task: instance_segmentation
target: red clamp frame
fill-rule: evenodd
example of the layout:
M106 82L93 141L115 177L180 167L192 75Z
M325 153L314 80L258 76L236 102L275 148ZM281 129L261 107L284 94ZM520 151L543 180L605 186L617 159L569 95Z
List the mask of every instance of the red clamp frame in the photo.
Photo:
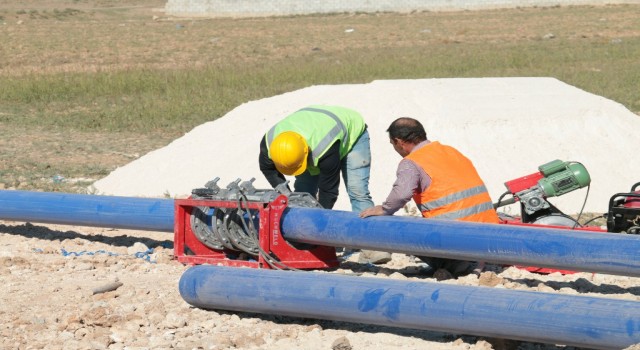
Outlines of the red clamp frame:
M334 247L324 246L314 246L309 249L297 249L283 238L280 225L281 219L288 204L288 199L285 195L281 195L271 202L248 202L242 209L257 210L259 215L259 245L262 250L278 260L278 264L297 269L317 269L337 267L339 262L336 256ZM229 208L238 208L238 203L234 201L191 199L175 199L174 246L174 255L177 260L186 264L208 264L241 267L264 268L273 268L261 253L256 260L244 260L231 258L239 252L227 250L216 250L208 247L199 241L193 232L190 223L191 212L194 207Z

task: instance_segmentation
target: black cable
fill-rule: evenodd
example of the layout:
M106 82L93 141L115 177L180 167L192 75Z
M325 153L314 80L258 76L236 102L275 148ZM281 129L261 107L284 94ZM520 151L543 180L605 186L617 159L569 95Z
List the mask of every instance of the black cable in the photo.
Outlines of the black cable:
M575 219L576 223L572 228L574 230L579 223L579 220L583 212L584 208L585 208L589 193L590 187L590 183L587 187L587 192L586 192L584 201L582 207L576 220Z
M583 204L579 213L576 220L575 219L576 224L571 228L574 229L575 229L578 224L579 226L579 220L581 216L583 213L588 197L590 188L590 184L588 185L587 186L587 190ZM565 163L570 164L579 164L581 165L586 169L582 163L577 161L568 161Z
M507 195L512 193L510 191L506 191L499 197L498 202L494 205L494 209L496 209L500 207L501 205L502 199Z
M217 234L225 248L232 250L236 250L230 239L230 235L227 232L225 224L226 223L227 211L231 209L227 208L214 208L214 215L212 218L212 226L215 224L216 229L212 232L218 233Z
M252 255L257 255L257 249L259 245L258 233L256 231L252 221L251 214L251 210L249 209L248 200L244 193L241 194L237 201L237 213L238 219L242 224L243 229L244 227L244 235L239 234L235 236L238 241L237 247L242 250ZM244 218L245 213L248 217L247 219L250 225L247 224ZM243 199L247 210L245 211L242 206ZM246 238L246 240L242 238Z
M259 246L260 254L267 263L268 264L273 268L280 270L281 270L304 271L299 269L291 267L277 260L276 260L269 254L260 247Z
M585 226L590 223L598 219L602 218L606 218L606 215L604 214L597 216L589 220L582 224L582 226Z
M574 222L574 226L570 229L572 229L576 228L576 226L582 227L582 225L575 219L569 215L568 215L564 213L558 209L558 213L553 213L549 215L554 216L559 216L564 217Z

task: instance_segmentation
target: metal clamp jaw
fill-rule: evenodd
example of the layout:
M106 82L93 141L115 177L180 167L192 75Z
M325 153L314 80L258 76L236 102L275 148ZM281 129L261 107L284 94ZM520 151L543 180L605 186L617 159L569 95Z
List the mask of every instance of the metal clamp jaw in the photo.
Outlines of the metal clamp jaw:
M293 192L288 188L289 181L286 181L276 186L275 189L256 189L253 185L255 178L243 182L239 178L228 184L224 190L218 186L219 177L217 177L206 183L204 188L200 188L192 190L192 198L198 198L225 201L236 201L241 199L250 202L271 202L281 195L285 195L288 199L289 207L323 208L313 196L308 193L300 192Z

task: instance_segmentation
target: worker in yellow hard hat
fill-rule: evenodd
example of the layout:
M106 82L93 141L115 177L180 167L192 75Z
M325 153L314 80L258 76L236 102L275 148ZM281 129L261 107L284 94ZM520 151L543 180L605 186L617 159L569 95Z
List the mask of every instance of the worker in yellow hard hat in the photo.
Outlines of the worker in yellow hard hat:
M310 106L290 114L271 128L262 139L260 147L259 166L266 178L273 187L285 182L285 176L295 176L294 192L307 192L314 196L325 209L332 209L337 199L341 173L348 193L353 211L359 212L374 205L368 188L371 158L368 132L364 120L360 114L351 109L335 106Z
M370 172L371 157L368 131L362 116L354 110L336 106L310 106L301 109L286 117L270 129L261 141L259 161L259 168L273 187L285 182L285 176L295 176L294 192L307 192L314 196L325 209L332 209L337 199L341 173L354 212L360 212L374 205L368 187ZM391 260L391 254L387 252L363 251L359 254L368 254L367 262L377 264L385 263Z
M260 169L273 187L285 182L285 176L295 176L294 192L307 192L314 196L325 209L332 209L337 199L341 173L354 212L360 212L374 205L368 187L370 172L371 157L368 131L362 116L354 110L336 106L308 106L286 117L270 129L261 141L259 163ZM385 263L391 260L391 254L387 252L368 251L362 250L359 254L368 256L365 262L377 264Z
M285 175L297 176L303 173L307 168L307 160L309 153L309 148L306 141L303 136L293 131L285 131L280 134L274 139L269 148L269 152L271 155L271 159L279 172Z

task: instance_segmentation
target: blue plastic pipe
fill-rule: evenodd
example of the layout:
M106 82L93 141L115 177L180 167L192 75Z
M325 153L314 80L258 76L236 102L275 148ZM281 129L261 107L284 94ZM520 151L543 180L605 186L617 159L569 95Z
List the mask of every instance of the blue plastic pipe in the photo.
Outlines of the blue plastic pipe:
M140 198L73 194L6 190L0 190L0 219L7 220L86 226L173 232L174 216L174 201L167 199Z
M379 250L421 256L451 258L498 263L569 269L576 271L596 272L629 276L640 276L640 236L616 233L594 232L499 224L484 224L410 217L379 216L360 219L356 213L306 208L291 208L284 213L281 226L284 238L297 242L332 246Z
M181 277L179 284L180 294L187 303L200 308L271 314L352 322L503 338L606 349L620 349L640 342L640 302L580 296L454 285L422 281L414 282L389 279L357 277L328 273L279 271L200 265L188 269Z
M380 250L415 255L473 260L507 264L514 264L633 276L640 276L640 236L498 224L484 224L393 216L359 218L356 213L312 208L288 208L282 216L281 227L283 236L291 241L330 246ZM8 220L174 232L174 201L170 199L159 199L0 190L0 219Z

